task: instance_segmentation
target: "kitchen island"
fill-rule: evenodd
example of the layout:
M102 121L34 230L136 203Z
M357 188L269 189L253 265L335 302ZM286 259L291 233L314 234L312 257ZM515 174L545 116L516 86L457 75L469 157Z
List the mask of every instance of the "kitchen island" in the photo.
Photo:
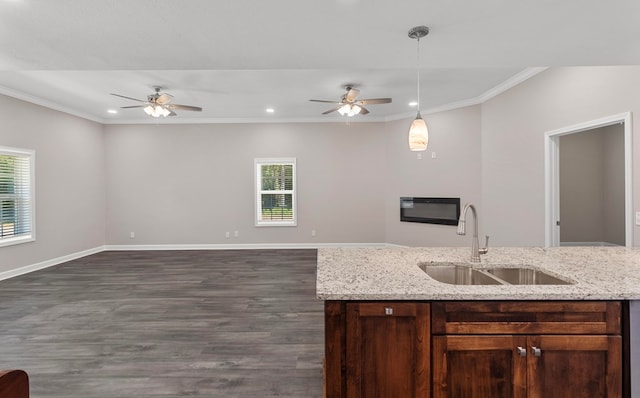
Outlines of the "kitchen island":
M521 267L538 269L572 283L567 285L455 285L438 282L427 275L420 266L453 263L469 263L470 248L398 248L348 248L320 249L318 253L317 297L325 301L325 341L327 397L394 396L418 397L477 396L544 396L553 388L554 397L580 396L580 388L596 396L616 397L632 395L629 381L638 378L635 354L625 355L638 344L628 315L640 298L640 250L608 247L542 248L492 248L474 268Z

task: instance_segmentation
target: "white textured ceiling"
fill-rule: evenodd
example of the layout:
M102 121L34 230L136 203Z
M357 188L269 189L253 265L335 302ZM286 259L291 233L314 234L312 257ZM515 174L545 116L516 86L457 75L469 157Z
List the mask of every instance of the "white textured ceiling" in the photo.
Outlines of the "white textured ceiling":
M0 92L105 123L170 123L230 121L341 121L338 114L319 115L332 105L309 102L311 98L338 100L349 82L361 89L360 98L393 97L392 104L370 106L370 115L356 117L358 121L378 121L410 116L416 111L407 104L416 98L416 41L407 37L407 30L418 25L428 25L432 32L421 41L421 108L426 111L476 102L527 75L528 67L640 64L640 1L636 0L364 0L274 0L268 1L158 0L0 0ZM112 92L144 100L156 84L165 87L177 103L204 107L203 113L182 111L175 118L151 119L139 109L120 110L115 116L106 111L135 103L108 95ZM275 108L274 114L265 114L267 106Z

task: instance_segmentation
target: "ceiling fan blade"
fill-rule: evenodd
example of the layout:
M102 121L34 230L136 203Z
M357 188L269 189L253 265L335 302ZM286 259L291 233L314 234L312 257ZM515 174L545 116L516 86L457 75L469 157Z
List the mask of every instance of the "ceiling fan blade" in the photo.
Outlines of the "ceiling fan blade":
M374 99L365 99L355 102L359 105L382 104L387 103L391 103L393 99L389 98L376 98Z
M169 94L165 93L161 93L156 99L155 102L160 105L164 105L169 103L172 100L173 96Z
M127 99L134 100L132 101L144 102L146 103L147 101L142 100L126 96L113 93L110 93L110 95L111 95L124 98Z
M360 91L360 90L353 88L349 88L345 98L348 102L354 102L358 95Z
M371 112L365 108L364 107L359 105L361 109L359 113L359 115L365 115Z
M202 108L200 107L184 105L176 104L169 104L165 106L166 108L172 111L175 110L179 110L198 111L202 111Z
M340 109L343 105L341 104L338 106L333 108L326 111L321 114L325 115L328 114L332 112L334 112Z
M340 102L338 101L322 100L312 99L308 100L314 102L329 103L336 104L340 104Z
M125 106L121 107L121 109L136 108L144 108L150 105L146 104L145 105L141 105Z

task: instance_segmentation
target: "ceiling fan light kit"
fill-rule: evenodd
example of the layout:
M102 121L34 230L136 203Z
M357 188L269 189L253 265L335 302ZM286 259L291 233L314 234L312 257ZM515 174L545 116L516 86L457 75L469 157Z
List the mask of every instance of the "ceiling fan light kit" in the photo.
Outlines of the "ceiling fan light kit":
M349 117L355 116L361 112L362 108L357 105L348 104L344 104L338 111L339 113L344 116L345 115Z
M310 101L315 102L330 103L336 106L322 113L324 115L337 111L341 115L349 117L352 117L360 114L365 115L371 112L363 106L365 105L376 104L383 104L392 102L392 98L384 98L364 99L358 100L357 97L360 91L350 85L346 85L345 88L347 92L343 94L340 101L311 99Z
M171 114L171 111L170 111L159 105L154 106L150 105L149 105L144 108L143 109L147 115L151 116L156 118L161 116L165 117Z
M143 103L140 105L124 106L123 109L134 108L143 108L144 112L148 115L156 118L170 116L176 116L175 110L202 111L201 107L186 105L172 104L171 101L174 97L167 93L161 93L162 86L154 86L155 92L147 96L147 100L146 101L118 94L110 93L112 95L135 101Z
M428 146L428 129L425 122L420 115L420 56L419 51L420 47L419 43L421 38L429 34L429 28L425 26L418 26L409 30L408 34L409 38L417 40L417 105L418 109L417 114L409 129L408 142L409 140L409 147L411 151L425 151Z

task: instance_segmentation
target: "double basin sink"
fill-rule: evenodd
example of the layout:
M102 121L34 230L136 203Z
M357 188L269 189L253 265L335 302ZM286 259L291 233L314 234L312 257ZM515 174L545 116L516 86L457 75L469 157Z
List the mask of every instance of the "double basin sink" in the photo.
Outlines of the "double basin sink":
M528 267L514 267L498 266L490 268L474 268L467 265L451 263L422 263L418 265L426 274L435 280L444 283L456 285L568 285L572 283L565 280L536 269Z

